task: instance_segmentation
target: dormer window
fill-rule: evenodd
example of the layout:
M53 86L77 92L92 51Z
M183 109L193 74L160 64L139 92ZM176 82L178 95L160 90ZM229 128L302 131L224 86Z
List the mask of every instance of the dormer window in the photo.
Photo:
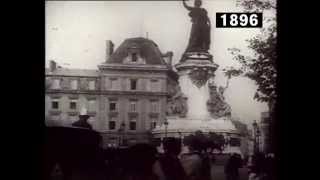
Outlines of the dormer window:
M141 53L141 50L139 46L134 44L132 45L127 49L128 53L127 51L127 56L124 61L125 64L144 64L146 63L144 58L143 57Z
M131 57L132 61L133 62L137 62L138 57L137 59L137 53L132 53Z

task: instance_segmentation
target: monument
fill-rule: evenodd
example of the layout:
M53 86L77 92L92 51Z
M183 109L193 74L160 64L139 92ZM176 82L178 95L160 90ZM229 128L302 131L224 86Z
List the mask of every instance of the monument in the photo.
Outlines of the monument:
M217 87L214 81L215 73L219 66L213 61L213 57L208 51L210 48L210 35L211 25L210 20L205 9L201 8L202 0L195 0L194 7L188 6L184 0L183 3L184 7L189 11L189 16L191 17L192 27L187 47L180 60L175 66L176 69L179 76L179 87L171 99L168 100L168 108L167 117L164 123L157 126L152 132L155 138L172 137L183 138L183 137L199 130L205 133L214 132L228 136L237 135L237 132L235 127L231 121L231 108L226 102L223 95L224 89L221 87Z

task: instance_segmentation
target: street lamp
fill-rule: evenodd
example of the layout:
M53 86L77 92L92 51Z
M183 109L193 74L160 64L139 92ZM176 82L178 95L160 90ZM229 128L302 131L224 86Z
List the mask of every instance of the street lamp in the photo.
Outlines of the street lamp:
M123 121L120 125L119 133L120 131L122 134L121 140L122 139L121 141L119 141L119 145L123 145L124 144L123 141L124 143L124 138L125 124Z
M165 127L165 138L167 138L167 128L169 123L168 122L166 118L164 123Z
M260 152L260 133L261 135L260 131L259 126L257 129L257 151Z
M260 134L260 131L257 123L255 119L252 125L253 127L253 131L254 135L253 133L254 139L254 150L255 152L259 152L258 142Z

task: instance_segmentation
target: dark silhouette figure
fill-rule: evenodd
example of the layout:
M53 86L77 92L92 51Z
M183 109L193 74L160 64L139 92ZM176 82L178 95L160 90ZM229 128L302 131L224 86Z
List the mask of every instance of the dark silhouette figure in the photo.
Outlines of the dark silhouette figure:
M243 167L242 166L242 161L241 156L235 153L231 155L226 165L225 166L225 170L226 180L239 180L239 168Z
M123 158L124 168L125 179L128 180L154 180L154 177L152 173L152 166L153 164L156 160L156 155L157 151L156 148L148 144L140 143L142 144L137 144L129 148L126 155L124 157L126 158Z
M192 25L191 33L190 35L188 47L187 46L186 52L206 52L209 50L210 46L210 33L211 25L210 20L207 14L208 14L206 10L203 8L201 8L202 2L201 0L195 0L194 7L191 7L186 4L185 0L183 0L183 4L186 9L190 11L189 16L191 17Z
M85 129L64 127L47 127L45 134L45 142L43 154L44 166L44 180L51 180L51 173L56 165L58 165L62 171L63 179L67 180L72 178L73 179L78 176L82 179L90 179L94 180L103 178L105 170L104 165L102 153L102 148L100 147L102 138L97 132Z
M194 136L193 137L189 139L188 145L189 149L190 152L181 155L181 161L187 175L187 178L191 180L211 180L211 164L209 155L204 150L203 143L201 139L202 138L196 138L198 137Z
M273 180L277 179L275 177L276 171L275 173L276 168L275 170L276 163L275 162L274 155L272 154L268 154L265 160L265 166L266 180Z
M166 138L163 143L164 153L165 154L160 155L160 156L153 166L153 171L156 176L158 180L186 180L186 175L184 170L178 157L181 151L181 142L179 139L173 138L169 137L171 138Z
M250 174L249 176L253 179L260 179L262 180L266 178L266 173L268 165L265 157L264 153L259 152L255 154L254 155L252 159L252 166L248 169L250 169Z
M120 151L119 149L113 148L109 148L104 150L104 156L106 164L106 169L108 169L108 179L113 180L111 179L115 179L119 180L123 179L123 174L124 170L122 162L123 163L124 163L124 154L126 153L122 153L125 151ZM123 158L121 158L122 156Z
M106 165L109 173L108 174L108 179L112 180L116 179L117 180L126 180L131 178L129 175L130 170L131 172L131 166L135 166L130 158L130 149L128 148L110 148L106 150L105 149L106 156L105 154L106 160Z
M86 121L91 117L88 115L79 115L79 120L71 124L73 125L71 126L83 128L92 129L92 126Z

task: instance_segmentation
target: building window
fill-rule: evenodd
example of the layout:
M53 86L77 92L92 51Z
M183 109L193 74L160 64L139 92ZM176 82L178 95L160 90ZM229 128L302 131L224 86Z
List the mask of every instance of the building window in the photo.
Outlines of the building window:
M77 102L75 101L71 101L70 104L70 109L77 109Z
M131 130L136 130L136 121L135 120L131 120L129 124L130 131Z
M153 129L156 127L157 123L157 118L154 117L149 120L151 120L150 123L150 128Z
M116 126L116 122L114 121L109 121L109 130L115 130Z
M115 130L116 128L116 118L117 117L113 116L111 117L110 118L108 124L109 131L110 130Z
M91 112L95 112L96 110L96 100L89 100L88 103L88 111Z
M132 62L137 62L137 53L132 53L131 57L132 55Z
M117 102L115 101L111 101L109 104L109 110L112 111L116 111L117 109Z
M130 90L136 90L137 88L137 79L131 79L130 82Z
M135 101L130 101L130 107L129 108L130 112L137 112L137 101L133 100Z
M52 88L55 89L61 89L60 84L60 79L54 79L52 84Z
M151 112L156 113L158 112L158 101L151 101Z
M151 128L152 129L156 128L157 123L154 121L152 121L150 126Z
M89 90L95 90L95 82L96 81L93 80L89 81Z
M59 100L52 100L52 109L59 109Z
M77 90L78 88L78 81L76 80L72 80L71 83L71 89L73 90Z

